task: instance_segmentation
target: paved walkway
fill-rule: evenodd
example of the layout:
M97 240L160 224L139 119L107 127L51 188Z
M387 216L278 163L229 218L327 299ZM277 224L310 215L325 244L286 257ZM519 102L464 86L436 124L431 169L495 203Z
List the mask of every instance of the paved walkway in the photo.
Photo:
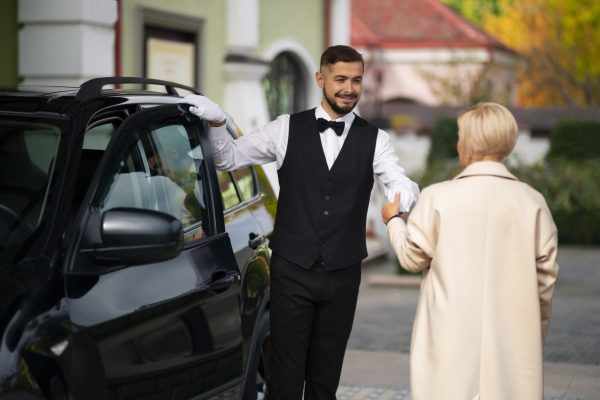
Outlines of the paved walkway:
M363 279L353 331L350 339L337 399L352 400L391 400L409 399L409 366L408 355L412 325L418 297L418 289L412 281L406 286L395 284L382 285L380 280L391 281L395 275L393 261L380 257L365 263L363 270ZM545 400L600 400L600 248L561 246L558 260L561 267L553 303L553 308L547 342L544 351Z
M387 351L370 351L349 349L346 354L340 387L338 391L338 400L399 400L410 399L409 384L409 355L405 353L398 353ZM600 400L600 366L581 364L550 362L544 362L544 384L545 400Z

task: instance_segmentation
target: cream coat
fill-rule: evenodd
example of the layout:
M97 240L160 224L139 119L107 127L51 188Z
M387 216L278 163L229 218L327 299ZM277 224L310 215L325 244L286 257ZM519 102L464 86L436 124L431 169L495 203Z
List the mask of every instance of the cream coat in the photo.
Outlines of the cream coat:
M558 269L555 261L557 248L557 230L544 198L529 186L517 180L501 163L484 161L472 164L453 180L433 185L424 189L406 224L400 217L390 220L387 227L388 235L402 266L411 271L425 270L413 330L411 349L411 388L413 400L535 400L543 398L542 348L548 325L551 301Z

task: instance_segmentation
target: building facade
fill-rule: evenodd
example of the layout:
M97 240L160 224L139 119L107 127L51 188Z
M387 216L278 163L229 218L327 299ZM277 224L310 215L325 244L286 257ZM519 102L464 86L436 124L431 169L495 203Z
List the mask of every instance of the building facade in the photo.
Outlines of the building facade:
M512 105L516 97L516 72L522 61L517 53L465 19L437 0L352 0L351 33L351 43L364 53L369 68L365 78L365 85L371 101L385 102L390 100L421 103L430 106L467 104L483 99L493 100Z
M89 79L100 76L133 76L170 80L197 88L229 112L243 131L248 131L265 123L281 114L294 112L317 105L321 95L314 80L321 52L330 44L349 44L351 0L306 0L299 2L292 0L146 0L2 0L0 11L3 33L0 43L5 61L0 68L0 87L33 85L76 86ZM275 180L274 169L267 168L270 177Z
M0 5L3 35L0 41L5 61L0 69L0 85L5 86L40 84L74 86L88 79L99 76L143 76L151 78L169 79L195 87L225 107L246 131L281 113L301 110L318 102L320 95L314 83L314 76L320 55L329 39L349 43L349 24L335 18L331 24L326 17L330 10L343 10L349 22L349 0L306 0L300 4L291 0L177 0L166 2L159 0L52 0L5 0Z

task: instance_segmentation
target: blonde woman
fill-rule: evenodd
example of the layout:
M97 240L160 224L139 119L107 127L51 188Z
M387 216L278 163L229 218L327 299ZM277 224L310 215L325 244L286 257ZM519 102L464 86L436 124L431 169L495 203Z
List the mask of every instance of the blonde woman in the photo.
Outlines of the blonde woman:
M464 170L453 180L432 185L425 189L406 223L397 214L399 197L393 202L386 202L382 208L382 219L387 225L388 236L402 266L409 271L426 271L422 281L419 303L414 323L411 350L411 388L413 400L534 400L543 398L542 349L548 326L551 301L558 270L555 260L557 249L557 231L550 212L542 195L513 176L502 163L514 148L518 134L517 122L505 107L494 103L482 103L463 112L458 119L459 126L457 149Z

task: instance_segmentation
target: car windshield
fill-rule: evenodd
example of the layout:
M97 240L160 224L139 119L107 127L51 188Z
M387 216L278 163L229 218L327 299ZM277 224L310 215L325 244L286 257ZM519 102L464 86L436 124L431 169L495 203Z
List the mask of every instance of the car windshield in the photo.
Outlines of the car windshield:
M49 124L11 120L0 119L0 263L10 262L33 233L41 222L48 194L49 183L60 138L60 131L58 127Z

